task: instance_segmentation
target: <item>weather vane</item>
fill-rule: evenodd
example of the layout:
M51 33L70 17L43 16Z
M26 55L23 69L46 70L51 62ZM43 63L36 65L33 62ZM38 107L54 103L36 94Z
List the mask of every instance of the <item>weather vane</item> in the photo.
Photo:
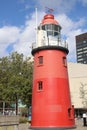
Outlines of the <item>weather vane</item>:
M51 8L45 7L45 12L48 13L52 14L54 10Z

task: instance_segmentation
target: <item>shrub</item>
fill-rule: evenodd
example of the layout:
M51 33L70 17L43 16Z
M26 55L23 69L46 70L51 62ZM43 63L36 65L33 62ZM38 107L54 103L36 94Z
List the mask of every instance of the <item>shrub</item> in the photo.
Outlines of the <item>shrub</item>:
M27 123L28 121L29 120L25 117L20 117L19 119L19 123Z

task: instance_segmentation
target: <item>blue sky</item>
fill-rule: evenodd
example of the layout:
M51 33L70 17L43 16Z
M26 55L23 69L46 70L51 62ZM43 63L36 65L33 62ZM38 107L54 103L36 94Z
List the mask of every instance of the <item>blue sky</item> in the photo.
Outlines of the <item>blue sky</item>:
M73 62L77 61L76 60L75 38L76 35L87 32L87 0L44 0L0 0L0 57L7 56L10 52L15 51L19 51L17 52L22 53L26 56L30 56L31 54L31 45L35 40L35 7L37 7L38 13L38 24L39 24L43 17L45 13L45 7L51 8L54 9L53 15L54 14L56 20L58 20L58 21L62 27L62 32L61 30L62 38L66 38L67 43L68 41L69 48L68 61Z

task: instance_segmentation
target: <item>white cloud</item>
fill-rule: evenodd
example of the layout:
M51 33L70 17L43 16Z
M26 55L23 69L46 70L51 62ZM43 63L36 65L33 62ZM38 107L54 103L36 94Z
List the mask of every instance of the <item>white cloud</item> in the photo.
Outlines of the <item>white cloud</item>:
M7 54L7 49L9 45L9 48L12 43L13 43L13 51L19 51L17 52L22 53L26 56L31 54L31 50L30 48L32 43L35 42L36 38L35 40L36 35L35 37L36 29L35 31L36 25L36 19L35 12L34 12L31 17L31 19L29 18L27 18L26 22L25 20L25 24L22 28L11 26L4 26L1 28L0 29L0 57L8 55ZM42 20L42 15L45 13L41 12L38 12L38 24L40 21L41 18Z
M20 32L20 36L17 43L14 45L14 50L18 51L19 53L23 53L25 56L26 54L26 56L31 54L31 49L30 49L32 45L33 41L34 43L36 39L36 28L35 30L36 26L36 20L35 11L32 15L32 16L30 20L27 16L27 19L25 23L25 25L21 33ZM40 22L41 18L43 14L43 12L38 12L38 25Z
M83 0L83 3L86 4L87 4L87 0Z
M25 26L24 24L23 28L20 28L12 26L5 26L1 28L0 29L0 57L3 56L7 55L7 51L6 49L10 44L14 43L13 46L13 51L19 51L17 52L22 53L26 56L30 55L31 53L31 48L30 48L32 43L35 42L35 36L36 38L35 33L36 33L35 29L36 25L35 21L36 21L35 17L35 13L34 12L31 16L31 20L28 16L25 22ZM61 30L62 36L62 37L65 36L67 41L69 45L69 49L70 53L69 52L68 59L69 61L73 61L74 60L75 62L76 56L75 50L76 52L75 45L75 36L80 34L86 31L87 31L87 30L83 30L81 29L83 25L83 24L85 21L85 19L81 19L77 21L72 21L67 15L63 14L59 15L56 15L55 17L59 22L59 23L62 27L62 32ZM44 14L43 12L38 12L38 24L40 23L43 18Z
M67 15L63 14L62 15L56 16L56 18L59 22L59 23L62 27L61 34L62 32L62 37L64 37L65 35L66 39L64 39L68 42L69 52L68 57L68 61L76 61L76 45L75 36L80 34L86 32L87 30L83 30L82 28L85 22L86 22L85 19L80 19L77 21L72 21Z
M81 3L85 6L87 6L87 0L77 0L81 2L83 2Z
M0 29L0 44L7 44L12 43L16 41L20 32L20 29L16 27L12 26L5 26L1 28Z
M38 1L34 0L36 2L36 6L37 5L39 9L45 10L45 7L52 8L53 8L55 12L56 9L56 13L60 12L58 13L67 12L68 12L72 9L76 2L76 0L64 0L66 1L62 0L45 0L47 1L43 0L36 0Z
M7 55L8 52L6 50L9 45L16 42L18 38L20 33L20 29L16 27L12 26L5 26L1 28L0 29L0 57Z
M8 54L8 52L6 52L6 49L8 45L2 44L0 44L0 57L7 56Z
M60 25L61 23L62 28L62 32L64 35L68 35L70 31L71 32L73 30L75 30L81 27L82 27L85 22L85 19L82 18L81 20L81 18L77 21L72 21L66 14L63 14L56 16L56 19L58 19Z
M81 29L76 29L78 30L74 30L70 31L68 35L67 36L68 48L69 48L68 61L70 61L75 62L76 60L76 41L75 36L82 33Z
M35 2L39 9L43 9L42 10L46 8L44 7L53 8L55 11L56 9L57 14L59 11L59 13L63 13L70 12L73 8L74 10L74 7L77 3L78 5L78 1L79 2L85 6L87 6L87 0L45 0L47 1L43 0L31 0ZM26 0L25 1L26 3Z

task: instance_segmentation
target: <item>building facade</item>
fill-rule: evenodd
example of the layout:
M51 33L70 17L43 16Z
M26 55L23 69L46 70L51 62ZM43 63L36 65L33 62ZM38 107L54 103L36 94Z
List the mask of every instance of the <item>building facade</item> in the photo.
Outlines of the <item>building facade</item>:
M87 113L87 65L85 64L77 63L73 63L69 62L68 65L68 69L69 81L70 87L71 99L73 106L74 104L75 112L76 116L81 116L81 118L84 111L86 111Z
M83 33L85 34L81 34L77 36L76 37L76 48L77 62L80 63L87 64L87 33Z

